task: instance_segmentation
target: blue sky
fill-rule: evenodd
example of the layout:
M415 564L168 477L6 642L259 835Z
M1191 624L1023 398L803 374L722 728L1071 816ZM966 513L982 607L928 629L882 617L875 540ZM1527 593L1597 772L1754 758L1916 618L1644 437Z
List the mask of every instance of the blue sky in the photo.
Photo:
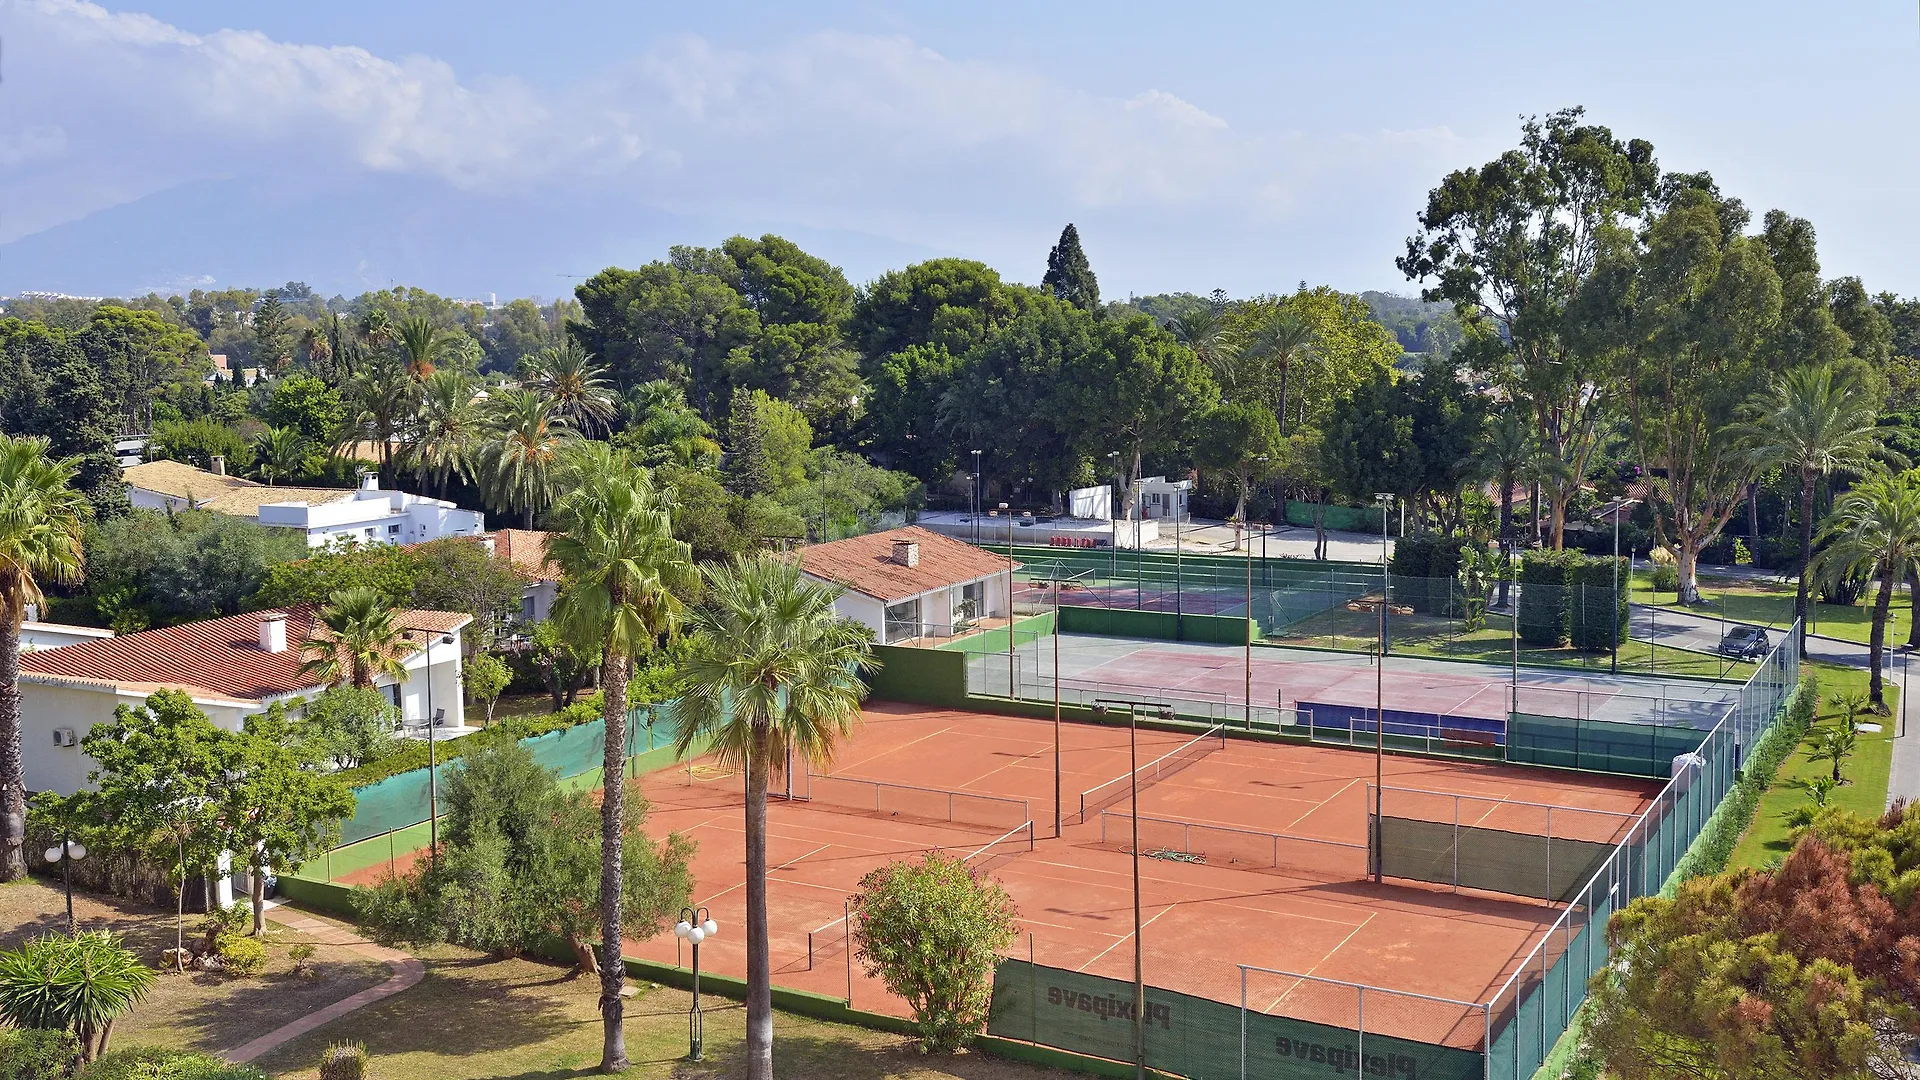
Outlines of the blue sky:
M1650 139L1666 168L1709 171L1758 211L1780 206L1818 227L1826 273L1862 275L1870 288L1920 293L1916 117L1920 19L1910 1L1841 4L890 4L374 3L280 4L171 0L105 8L63 0L0 0L0 292L37 287L92 293L305 279L330 292L404 282L459 294L559 294L575 274L660 257L669 243L713 244L734 232L778 231L844 266L855 280L932 254L980 257L1016 280L1036 281L1061 223L1078 223L1107 295L1221 287L1240 295L1323 281L1345 288L1411 289L1391 266L1427 191L1448 169L1483 162L1514 143L1519 116L1577 103L1622 135Z

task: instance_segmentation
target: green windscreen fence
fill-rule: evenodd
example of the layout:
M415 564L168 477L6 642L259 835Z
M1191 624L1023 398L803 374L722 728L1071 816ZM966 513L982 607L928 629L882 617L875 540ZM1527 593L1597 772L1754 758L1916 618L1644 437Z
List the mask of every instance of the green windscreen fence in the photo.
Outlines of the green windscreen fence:
M355 790L356 808L354 815L341 823L341 845L349 844L428 820L430 781L427 769L418 769L388 777ZM597 720L520 741L538 763L564 780L600 768L604 759L605 722ZM671 744L671 735L656 718L656 708L644 705L629 712L627 758ZM457 757L441 763L441 779Z
M1385 876L1564 902L1573 898L1586 885L1614 851L1616 845L1562 837L1525 834L1474 826L1387 816L1376 820L1378 842L1375 866Z
M1323 1023L1243 1009L1239 1006L1148 986L1145 995L1145 1055L1148 1068L1197 1080L1239 1080L1242 1076L1284 1080L1329 1080L1340 1077L1377 1077L1395 1080L1481 1080L1484 1055L1474 1050L1427 1043L1369 1031L1358 1007L1327 1004L1337 1022ZM996 970L988 1034L1123 1062L1134 1061L1133 983L1008 958Z
M1620 723L1521 713L1511 713L1507 728L1506 758L1509 762L1547 765L1664 779L1670 776L1673 758L1699 750L1706 733L1691 727Z

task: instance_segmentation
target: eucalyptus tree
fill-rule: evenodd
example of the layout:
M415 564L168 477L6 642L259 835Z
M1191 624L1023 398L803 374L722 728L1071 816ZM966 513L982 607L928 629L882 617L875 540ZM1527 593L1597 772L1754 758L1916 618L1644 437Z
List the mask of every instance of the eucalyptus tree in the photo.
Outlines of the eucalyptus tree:
M45 604L42 584L78 582L84 571L82 536L88 503L73 487L79 466L77 458L50 458L46 438L15 437L0 432L0 809L6 816L4 851L0 851L0 881L16 881L27 873L23 852L26 792L23 776L19 676L20 636L28 608Z
M1540 445L1570 466L1550 487L1552 546L1562 546L1567 507L1585 473L1617 384L1610 369L1615 353L1576 349L1568 334L1568 307L1598 262L1608 230L1637 221L1645 213L1660 176L1651 145L1641 140L1622 141L1606 127L1583 123L1584 109L1570 108L1523 123L1521 145L1481 167L1452 172L1433 190L1398 266L1410 280L1435 282L1422 290L1422 300L1452 302L1473 333L1464 351L1482 375L1502 387L1530 413Z

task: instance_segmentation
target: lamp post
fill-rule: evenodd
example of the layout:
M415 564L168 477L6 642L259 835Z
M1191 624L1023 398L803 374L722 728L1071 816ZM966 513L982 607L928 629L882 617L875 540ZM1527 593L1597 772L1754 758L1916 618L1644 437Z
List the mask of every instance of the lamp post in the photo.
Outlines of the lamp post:
M692 1002L689 1012L689 1061L701 1061L703 1052L703 1020L700 1003L699 973L700 944L706 939L717 935L719 928L706 907L688 907L682 909L679 920L673 928L674 935L692 945Z
M980 527L979 523L980 509L981 467L981 450L975 448L971 452L973 459L973 469L971 477L973 484L972 496L974 527L974 542L977 546L980 542Z
M1374 721L1376 740L1376 759L1375 804L1372 809L1371 852L1375 883L1381 882L1382 874L1380 853L1381 841L1380 822L1383 798L1384 737L1384 672L1388 649L1388 606L1390 595L1390 579L1388 570L1387 531L1388 511L1395 499L1391 493L1376 493L1374 497L1382 512L1382 555L1383 591L1379 608L1379 654L1376 665L1376 707Z
M1611 624L1610 636L1611 642L1610 674L1618 674L1619 618L1619 579L1620 517L1626 510L1637 504L1637 500L1622 497L1612 504L1609 511L1613 526L1612 610L1610 614Z
M59 862L61 866L66 905L67 932L70 937L76 933L76 925L73 907L73 895L70 871L71 864L86 857L88 851L83 844L72 839L70 833L63 832L62 841L57 845L47 849L43 853L48 863Z
M437 781L436 730L444 716L444 710L435 711L432 702L433 680L432 674L433 662L431 651L436 639L430 635L424 648L428 721L427 741L429 748L429 810L430 842L429 853L430 865L437 865ZM439 637L439 643L446 644L454 641L450 634Z

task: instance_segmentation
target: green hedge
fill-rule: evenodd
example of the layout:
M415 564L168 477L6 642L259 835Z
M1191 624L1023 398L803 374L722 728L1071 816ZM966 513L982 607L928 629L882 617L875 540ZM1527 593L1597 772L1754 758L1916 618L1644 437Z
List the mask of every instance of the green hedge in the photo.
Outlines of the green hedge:
M1616 580L1622 587L1628 583L1630 571L1627 560L1601 557L1580 559L1572 565L1569 584L1575 590L1569 599L1571 643L1575 648L1592 651L1610 651L1618 644L1628 641L1629 608L1624 587L1616 589ZM1609 624L1609 607L1613 618Z
M1748 753L1734 785L1704 828L1700 837L1677 864L1672 880L1677 881L1724 872L1739 841L1754 820L1761 797L1811 726L1819 698L1818 679L1814 674L1806 674L1778 720Z
M1424 534L1397 541L1389 564L1394 602L1411 606L1417 614L1459 618L1464 612L1463 599L1456 582L1461 560L1461 552L1467 541L1463 538Z
M1585 558L1579 551L1532 551L1523 558L1519 576L1522 586L1519 603L1518 637L1529 645L1558 649L1571 641L1571 610L1570 599L1573 568Z

